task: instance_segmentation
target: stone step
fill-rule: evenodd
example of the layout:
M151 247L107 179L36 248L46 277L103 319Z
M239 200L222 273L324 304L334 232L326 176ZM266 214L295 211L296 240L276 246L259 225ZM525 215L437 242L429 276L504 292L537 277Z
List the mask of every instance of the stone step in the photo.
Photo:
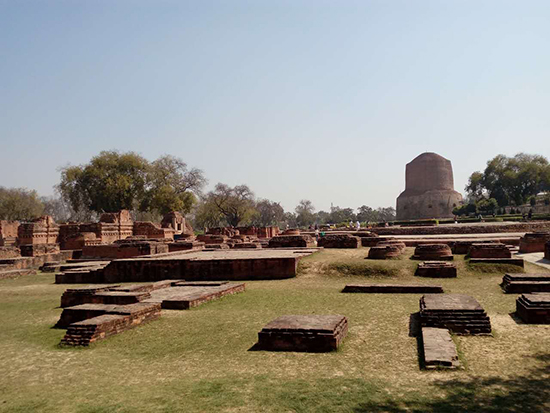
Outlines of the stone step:
M424 366L426 369L443 368L447 368L452 369L456 368L460 365L456 348L448 329L428 327L422 327L422 341L424 361Z

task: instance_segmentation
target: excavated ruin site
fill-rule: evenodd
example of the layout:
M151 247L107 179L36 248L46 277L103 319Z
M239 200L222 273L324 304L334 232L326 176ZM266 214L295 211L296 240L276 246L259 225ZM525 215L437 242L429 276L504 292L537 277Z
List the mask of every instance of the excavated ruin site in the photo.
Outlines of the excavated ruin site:
M427 370L449 370L449 374L501 374L512 369L528 372L530 364L521 364L550 346L550 223L534 222L433 226L373 227L366 230L327 231L322 234L295 229L261 228L214 228L197 236L181 214L171 212L160 223L134 222L127 211L103 215L98 222L58 224L47 216L28 223L1 222L0 276L6 300L24 300L27 315L43 320L26 326L29 337L48 335L48 344L39 340L31 343L13 339L17 345L54 353L60 358L73 354L68 371L82 372L77 360L109 349L112 366L101 367L119 380L124 369L115 361L119 356L129 358L142 369L146 366L132 355L143 354L148 369L170 371L169 358L203 376L209 370L233 377L251 363L265 371L276 372L280 363L289 363L309 378L340 369L364 380L370 371L403 387L402 376L421 383ZM25 324L16 311L5 315ZM322 353L333 353L334 363L322 357ZM305 353L313 353L310 359L292 358ZM25 360L15 361L19 369L25 369ZM70 353L75 348L87 348L85 353ZM45 370L58 371L63 367L51 366ZM29 359L37 362L38 352Z

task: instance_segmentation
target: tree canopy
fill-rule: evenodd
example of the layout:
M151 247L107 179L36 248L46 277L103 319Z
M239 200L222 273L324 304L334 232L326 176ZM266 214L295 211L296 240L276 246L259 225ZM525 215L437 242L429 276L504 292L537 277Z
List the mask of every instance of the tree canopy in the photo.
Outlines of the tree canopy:
M477 171L471 175L465 189L470 197L476 200L484 198L494 198L499 206L520 205L527 203L530 197L536 195L537 193L550 190L550 165L545 156L520 153L511 158L504 155L499 155L488 161L486 168L483 172Z
M104 151L92 158L88 164L76 166L68 166L61 169L61 181L57 188L62 197L76 213L85 210L97 212L114 212L124 209L164 214L172 210L188 213L196 200L195 193L199 194L206 181L202 171L196 168L188 169L186 163L180 159L169 155L165 155L152 162L133 152L120 153L116 151Z
M38 217L44 213L44 205L40 199L36 191L23 188L8 188L0 187L0 219L7 220L14 220L27 221Z

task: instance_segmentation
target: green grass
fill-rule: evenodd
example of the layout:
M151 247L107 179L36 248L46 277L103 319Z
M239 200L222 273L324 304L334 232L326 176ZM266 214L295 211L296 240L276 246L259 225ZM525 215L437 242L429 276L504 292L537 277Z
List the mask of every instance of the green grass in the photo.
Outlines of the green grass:
M247 291L188 311L164 311L161 319L97 343L85 349L60 348L58 344L65 331L50 328L60 316L59 299L66 286L53 285L54 275L47 274L0 281L0 411L29 412L213 412L357 412L400 411L435 412L468 411L495 412L518 411L541 412L550 410L550 326L518 325L509 315L514 311L516 295L504 295L499 287L503 275L498 268L480 271L458 258L459 278L438 280L417 278L412 275L418 262L406 258L382 262L363 259L368 249L354 250L326 250L301 260L299 277L290 280L247 282ZM464 368L457 371L423 371L419 369L416 338L409 336L409 317L417 311L419 295L393 295L341 294L341 288L352 282L391 282L441 284L447 292L471 294L479 300L491 318L495 337L454 337ZM337 352L322 354L250 351L257 339L257 332L268 322L281 314L331 314L346 314L350 324L349 334ZM526 272L541 271L538 267L526 264Z

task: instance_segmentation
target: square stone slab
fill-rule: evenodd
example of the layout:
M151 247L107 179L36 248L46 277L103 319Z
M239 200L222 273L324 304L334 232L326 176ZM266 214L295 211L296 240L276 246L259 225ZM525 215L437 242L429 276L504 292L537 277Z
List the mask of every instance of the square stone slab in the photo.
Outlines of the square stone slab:
M348 325L347 317L340 315L284 315L268 323L259 333L259 345L262 350L283 351L324 352L336 350L347 333Z

